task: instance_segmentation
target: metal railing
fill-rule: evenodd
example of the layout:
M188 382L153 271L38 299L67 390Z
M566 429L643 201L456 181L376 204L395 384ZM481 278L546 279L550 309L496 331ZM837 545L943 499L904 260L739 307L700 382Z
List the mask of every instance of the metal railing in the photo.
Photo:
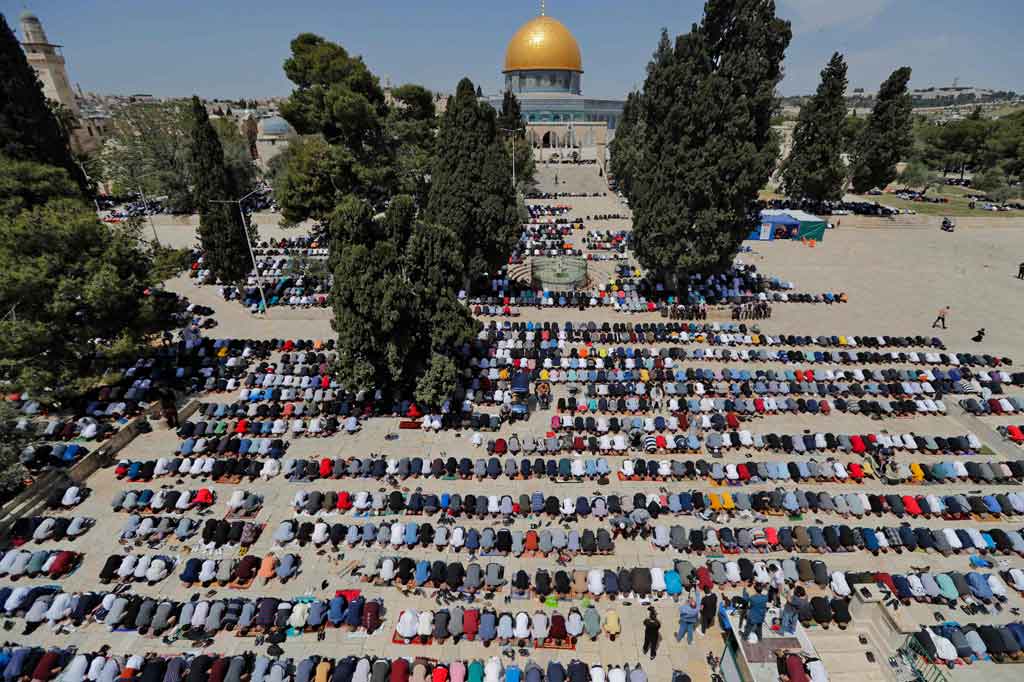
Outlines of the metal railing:
M913 635L909 635L898 651L903 663L910 667L914 675L914 679L920 682L951 682L944 670L930 661L927 653L917 641Z

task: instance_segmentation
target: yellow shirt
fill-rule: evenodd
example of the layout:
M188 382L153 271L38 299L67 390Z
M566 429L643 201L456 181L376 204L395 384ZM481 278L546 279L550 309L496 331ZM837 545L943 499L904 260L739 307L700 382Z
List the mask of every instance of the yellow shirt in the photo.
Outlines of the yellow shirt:
M612 635L616 635L621 632L621 626L619 617L616 611L610 611L606 614L604 628L607 633Z

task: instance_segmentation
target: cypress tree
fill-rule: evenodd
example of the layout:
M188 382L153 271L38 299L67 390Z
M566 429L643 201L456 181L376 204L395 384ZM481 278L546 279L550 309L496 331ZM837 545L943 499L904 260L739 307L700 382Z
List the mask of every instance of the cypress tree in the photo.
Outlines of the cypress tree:
M518 237L518 218L511 180L511 162L497 130L496 115L492 107L478 102L472 82L464 78L459 84L455 96L450 100L439 129L431 175L431 185L425 219L449 227L457 234L465 249L465 275L471 276L484 272L492 272L505 263Z
M782 167L783 187L789 197L817 202L841 200L847 171L841 155L846 114L845 93L847 85L847 66L841 54L836 52L821 73L821 81L814 96L801 109L794 132L792 151Z
M88 186L83 172L73 158L68 137L48 104L37 76L29 64L20 44L2 14L0 14L0 154L17 161L31 161L64 169L85 196Z
M670 48L666 34L649 68L643 91L642 119L646 127L643 160L637 180L644 188L634 204L636 253L642 264L672 284L680 276L728 267L741 242L759 220L758 192L774 170L778 148L771 126L776 87L782 76L782 58L792 36L789 23L776 17L773 0L707 0L702 21Z
M641 169L644 144L644 124L641 118L641 92L631 92L628 96L613 139L609 146L611 157L611 169L618 188L632 205L636 200L635 192L639 189L635 181Z
M911 67L901 67L893 72L881 85L876 102L857 142L852 161L852 183L855 192L863 193L877 187L883 189L897 177L897 163L903 159L910 150L913 142L912 117L912 101L907 89L911 74Z
M521 138L525 136L525 130L518 131L524 127L520 104L517 97L510 89L504 92L501 111L498 120L498 126L503 129L508 130L517 129L517 136Z
M194 194L200 216L199 235L205 254L205 263L216 278L223 282L238 282L244 279L252 268L244 227L237 202L239 188L235 187L225 167L223 152L219 138L209 119L206 109L197 97L193 96L191 106L193 121L191 136L191 159ZM233 203L214 203L227 200Z

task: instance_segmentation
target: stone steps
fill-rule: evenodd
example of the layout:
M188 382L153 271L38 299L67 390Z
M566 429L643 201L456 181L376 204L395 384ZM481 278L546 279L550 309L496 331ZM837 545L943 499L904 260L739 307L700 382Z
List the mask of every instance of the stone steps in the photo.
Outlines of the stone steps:
M877 682L894 682L894 678L886 662L892 653L883 643L887 638L883 637L874 624L867 620L853 622L845 631L834 628L827 630L814 630L809 633L812 644L825 666L832 682L848 676L850 682ZM875 655L875 663L869 662L865 654L870 651ZM867 644L861 644L858 638L863 635L867 640Z

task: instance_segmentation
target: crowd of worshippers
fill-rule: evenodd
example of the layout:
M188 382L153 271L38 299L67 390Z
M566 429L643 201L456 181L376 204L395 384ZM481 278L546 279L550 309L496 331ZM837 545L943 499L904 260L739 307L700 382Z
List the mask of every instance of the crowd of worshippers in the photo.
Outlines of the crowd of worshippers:
M330 254L326 244L324 227L318 224L312 228L310 234L259 240L252 245L256 257L277 256L318 256L325 257Z
M581 248L572 244L572 230L576 227L567 223L560 224L525 224L520 237L509 258L509 263L521 263L526 257L541 257L582 256L583 252Z
M632 239L632 232L621 230L616 231L612 230L589 230L584 238L584 243L588 249L600 251L611 251L620 254L625 254L631 245Z
M870 458L848 463L830 458L729 463L701 458L665 459L623 458L613 467L606 458L572 457L522 457L456 458L388 457L373 455L366 457L304 459L226 460L210 457L181 460L180 466L168 458L140 461L122 460L115 469L115 475L122 480L145 482L161 476L185 476L224 483L241 483L241 471L250 480L269 480L280 475L292 482L350 479L388 480L394 483L423 477L441 480L480 480L505 478L511 480L550 479L554 481L597 481L615 476L620 481L659 481L705 480L716 485L738 486L776 481L808 481L857 484L876 479L888 484L973 482L979 484L1024 482L1024 460L964 461L960 460L920 461L886 460L885 466L876 469ZM246 465L242 467L216 467L217 462Z
M790 210L802 210L816 215L835 216L841 217L846 214L887 217L898 214L899 210L884 206L876 202L858 201L827 201L821 203L791 199L773 199L761 202L761 209Z
M731 307L731 319L736 320L757 320L770 319L772 314L772 307L766 302L757 302L735 305Z
M610 665L597 663L591 664L575 659L566 664L553 660L541 665L530 660L523 663L503 663L498 655L485 660L475 659L444 661L421 657L402 658L356 657L331 658L317 655L295 658L249 652L237 655L206 653L175 655L145 654L110 655L108 645L95 652L83 653L75 649L29 647L10 644L0 649L0 665L8 682L26 681L43 682L58 679L62 682L114 682L125 679L152 682L321 682L648 682L648 677L640 664ZM673 673L672 682L691 682L686 673Z
M246 589L257 579L264 585L274 579L283 584L298 575L301 570L301 560L298 555L290 553L279 555L272 552L265 554L262 558L249 554L237 559L227 558L220 559L192 557L186 560L178 579L187 587L199 585L207 587L215 584L222 587L226 586L238 589Z
M7 531L7 536L16 548L28 543L41 543L49 541L73 541L84 534L94 526L96 519L80 516L22 516L17 518Z
M697 529L659 524L651 527L648 537L655 548L662 550L670 548L682 552L712 552L739 553L789 551L828 553L866 551L876 556L891 550L896 553L931 550L947 556L961 553L1000 554L1024 556L1024 537L1016 530L949 527L938 529L904 526L853 527L846 525L759 527L709 527Z
M322 516L315 522L298 519L281 521L273 534L274 543L283 547L293 543L304 546L310 543L317 547L368 546L389 547L393 549L423 547L443 551L461 552L508 556L546 556L552 554L560 556L589 555L609 555L615 550L611 532L605 528L566 531L558 527L525 532L503 528L469 528L446 525L447 519L438 521L436 525L428 522L419 523L414 521L383 523L379 526L371 522L359 524L328 523Z
M706 320L708 310L706 304L671 304L666 306L662 310L662 316L674 320Z
M970 664L974 662L991 660L1001 663L1019 661L1024 650L1024 623L1017 621L1006 624L964 624L949 622L939 625L923 627L912 635L918 651L930 662L953 669L960 664ZM802 682L798 672L796 678L790 675L790 682Z
M187 517L156 516L133 514L124 522L118 538L123 543L145 543L154 548L165 540L172 537L179 542L183 542L200 531L201 549L212 550L226 546L249 547L258 539L261 533L262 525L244 521L240 519L207 519L203 522Z
M426 515L441 513L448 517L495 519L519 516L541 515L571 521L592 516L597 519L610 518L613 522L625 517L644 522L665 515L728 516L758 514L832 513L843 517L863 518L868 515L890 514L900 518L941 518L948 519L1013 517L1024 515L1024 495L1013 491L989 494L916 495L874 492L831 493L824 491L777 488L749 493L742 491L703 492L695 490L654 494L574 496L559 497L538 491L520 496L449 493L392 492L388 494L378 491L298 491L293 498L293 508L307 514L338 512ZM1004 540L997 543L1000 547L1011 547L1011 541Z
M65 592L56 586L0 588L0 603L6 616L23 620L29 632L45 622L52 626L69 625L79 628L95 623L108 627L112 631L127 629L154 636L160 636L174 629L212 637L222 632L232 632L240 636L262 635L270 641L284 641L273 635L291 629L301 632L316 632L331 627L372 632L380 626L384 611L382 600L366 598L352 592L342 592L328 599L304 597L292 599L274 597L199 599L180 601L116 592Z
M939 337L843 336L768 335L760 332L757 327L731 323L662 322L648 323L580 323L493 321L482 324L478 338L494 344L505 342L507 347L563 348L568 344L653 344L658 343L701 344L709 348L696 348L689 354L682 348L659 350L658 355L684 359L691 357L724 358L722 347L726 347L734 359L806 363L840 362L847 364L855 362L874 363L893 361L912 364L929 363L933 364L996 367L1012 364L1012 358L970 353L945 353L945 346ZM769 354L764 347L790 347L781 351L787 355ZM639 350L626 347L616 353L633 354ZM747 351L741 346L752 346L754 350Z
M55 580L65 577L77 568L83 558L83 554L75 551L62 549L42 549L33 551L24 549L10 549L0 554L0 577L4 577L14 580L21 578L47 578Z
M602 615L592 604L583 608L571 607L568 612L536 610L532 615L525 611L513 612L497 612L492 609L458 609L454 617L461 617L461 622L454 622L451 609L440 609L436 611L407 609L401 613L396 624L395 633L404 643L443 643L450 639L454 644L464 640L477 641L485 645L496 643L502 646L535 647L572 645L584 637L596 642L603 634L613 642L621 632L621 622L617 611L611 610Z
M326 307L329 303L329 296L333 282L333 275L322 277L311 274L292 275L285 274L264 283L262 293L258 284L252 281L241 287L230 285L221 286L219 291L223 299L229 301L239 301L252 312L258 312L262 307L264 296L268 307L283 306L301 308Z
M548 222L569 223L568 219L564 217L572 211L574 207L567 205L558 205L531 203L526 203L525 206L529 218L528 222L534 223L538 223L545 219L543 222Z

